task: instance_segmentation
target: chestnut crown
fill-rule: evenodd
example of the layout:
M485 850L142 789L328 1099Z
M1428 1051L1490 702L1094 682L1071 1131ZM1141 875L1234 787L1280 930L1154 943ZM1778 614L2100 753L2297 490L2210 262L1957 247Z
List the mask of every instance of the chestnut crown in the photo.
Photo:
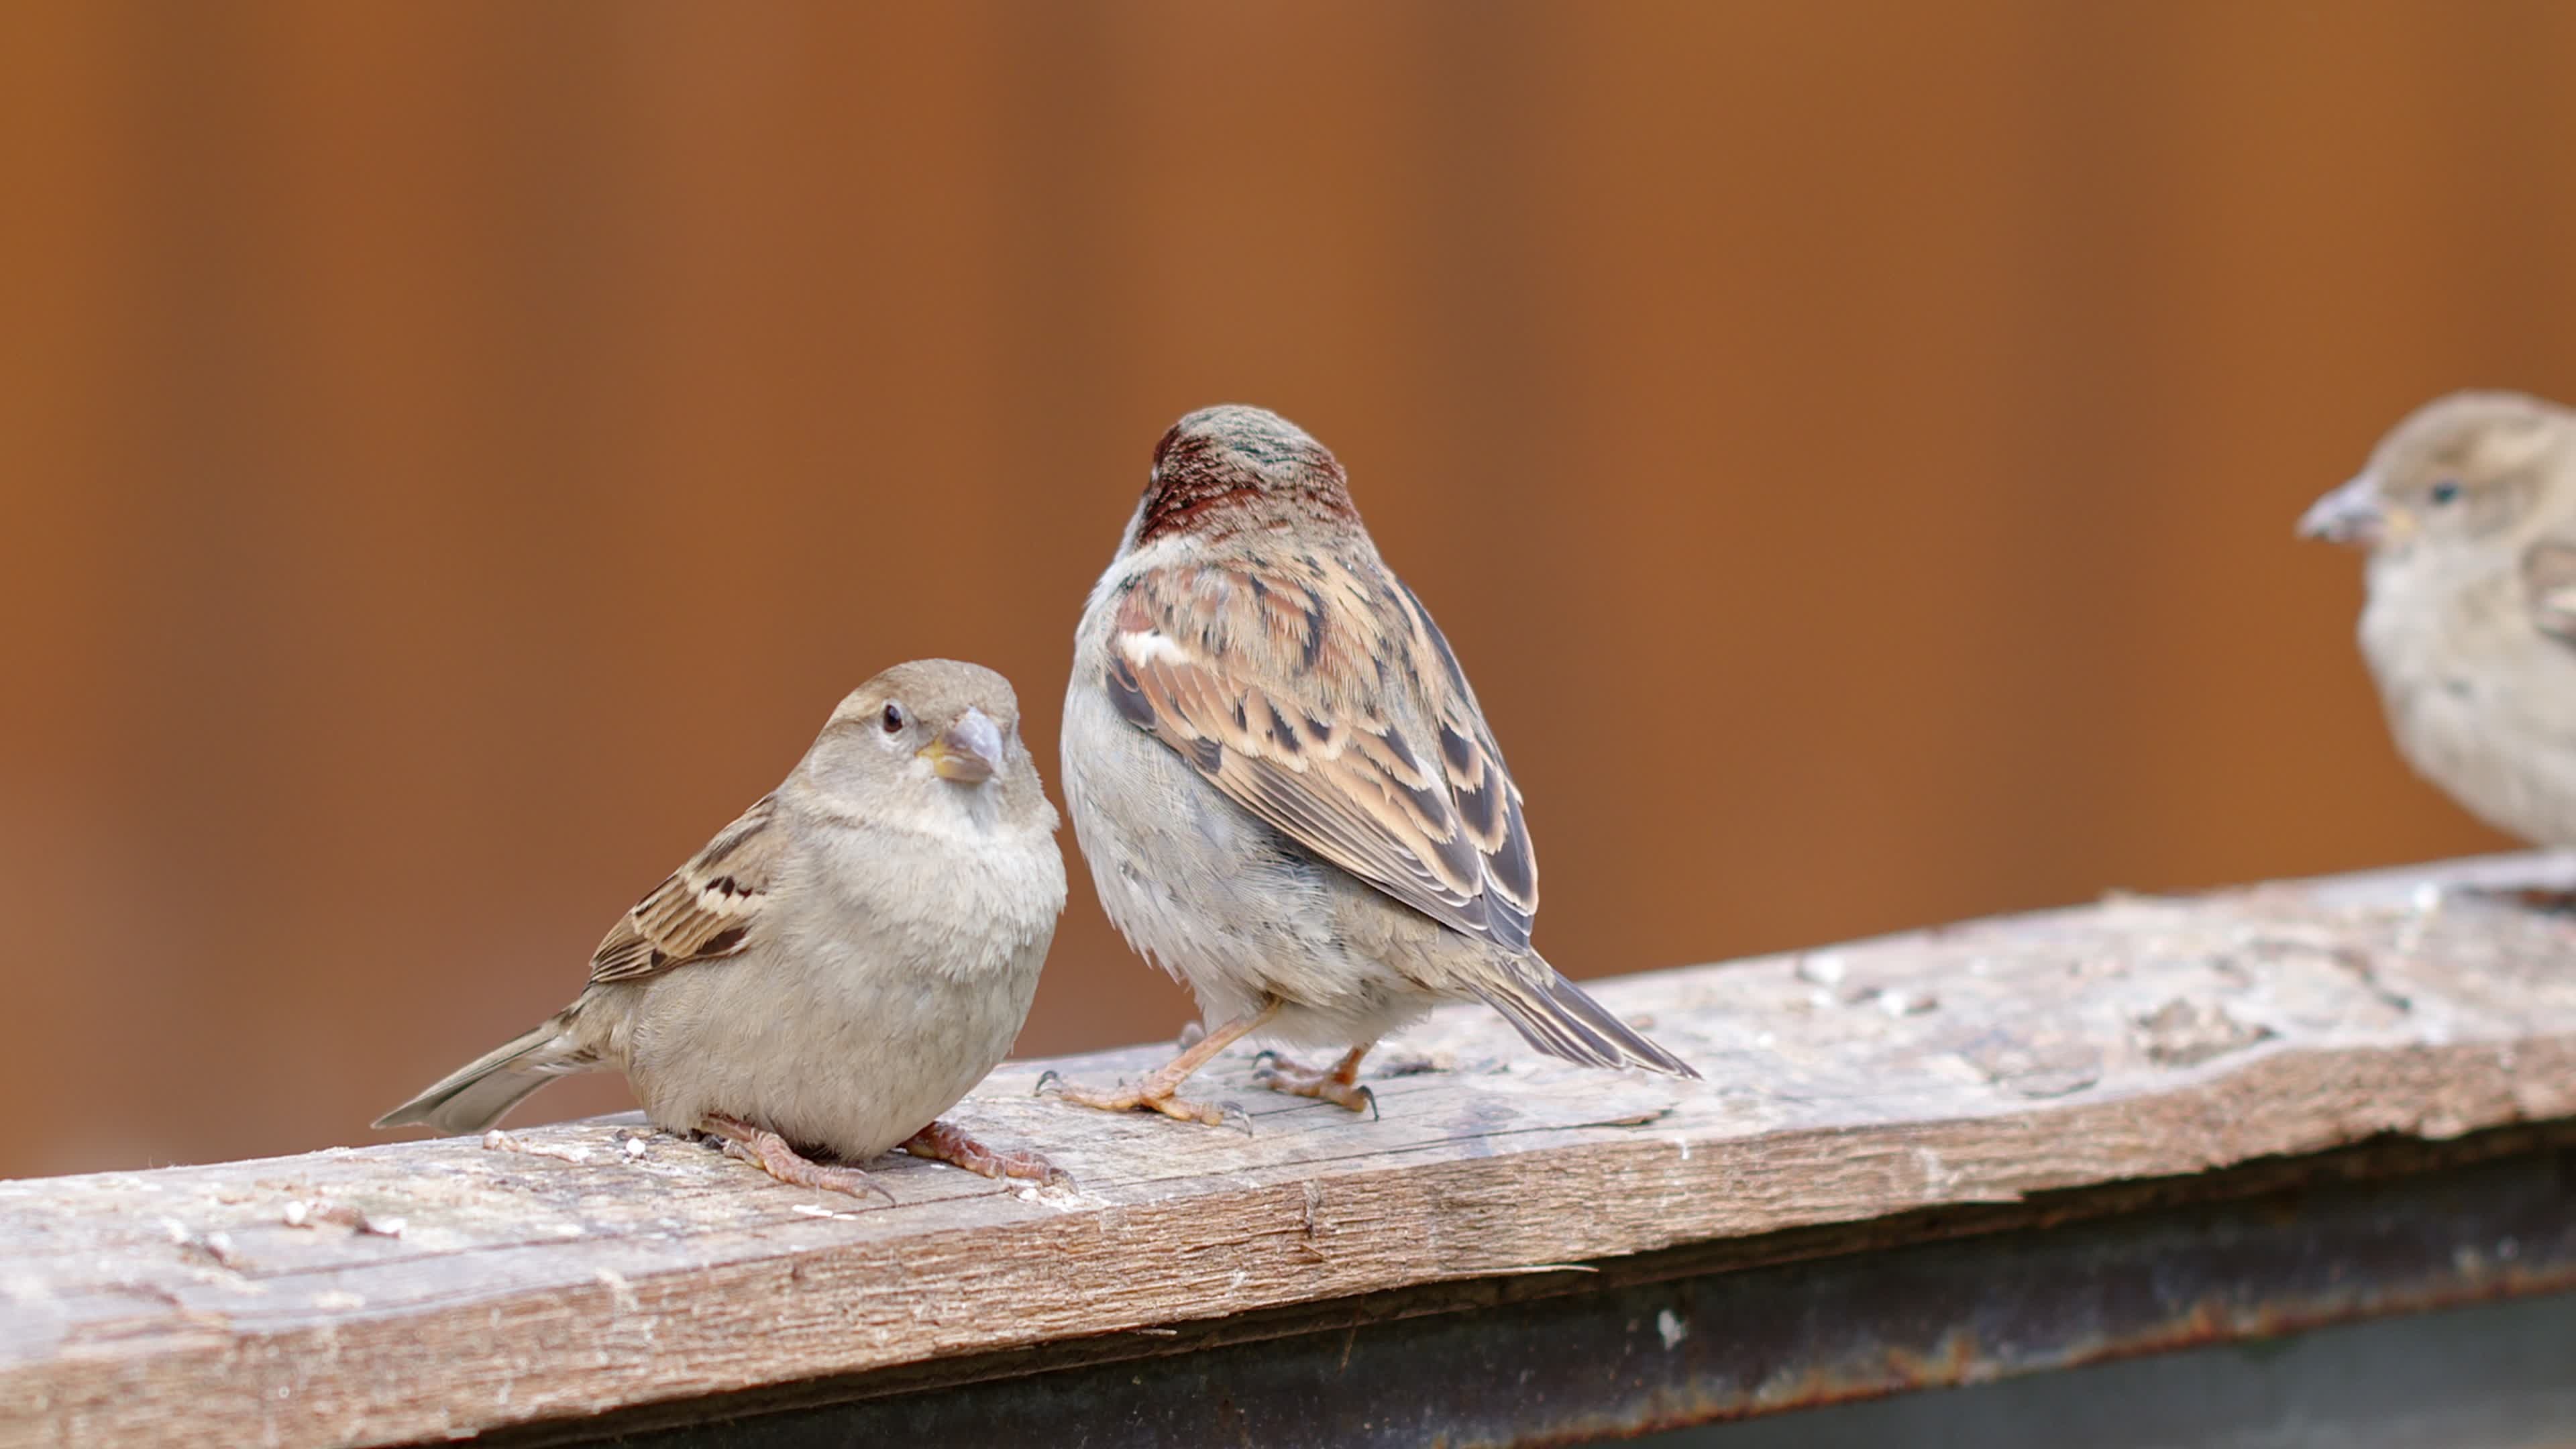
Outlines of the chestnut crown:
M1291 422L1262 408L1221 404L1185 415L1160 440L1134 527L1132 545L1141 545L1171 533L1221 534L1318 518L1357 521L1341 464L1325 446Z

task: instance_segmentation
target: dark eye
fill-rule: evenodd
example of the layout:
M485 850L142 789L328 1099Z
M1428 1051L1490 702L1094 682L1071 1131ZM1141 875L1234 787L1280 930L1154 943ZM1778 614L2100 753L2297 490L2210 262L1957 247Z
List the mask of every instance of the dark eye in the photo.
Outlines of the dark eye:
M2437 505L2446 505L2456 500L2462 491L2460 483L2452 479L2443 479L2436 482L2429 491L2430 501Z
M884 707L881 717L882 727L887 734L899 733L907 723L906 713L899 704L890 702Z

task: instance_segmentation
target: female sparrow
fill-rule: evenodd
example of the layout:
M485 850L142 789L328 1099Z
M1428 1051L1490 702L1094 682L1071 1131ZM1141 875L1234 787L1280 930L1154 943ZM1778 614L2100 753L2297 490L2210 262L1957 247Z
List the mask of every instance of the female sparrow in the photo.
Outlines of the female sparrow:
M1335 1067L1313 1071L1265 1058L1259 1076L1274 1088L1358 1108L1374 1098L1355 1078L1369 1047L1440 1000L1480 999L1500 1010L1538 1050L1581 1063L1698 1075L1581 992L1530 948L1537 876L1520 797L1463 672L1427 611L1378 556L1331 452L1294 425L1262 409L1226 405L1187 415L1160 440L1143 497L1079 625L1063 735L1067 803L1105 911L1133 946L1189 983L1211 1025L1203 1038L1165 1066L1123 1090L1058 1086L1068 1101L1218 1123L1224 1110L1177 1097L1181 1082L1230 1042L1253 1030L1293 1043L1345 1049Z
M858 1164L897 1146L992 1176L1047 1177L1050 1168L1035 1153L995 1153L937 1119L1007 1054L1027 1012L1067 891L1052 809L1018 730L1015 694L1003 676L975 664L930 659L891 667L846 697L794 771L621 918L592 956L588 985L564 1011L442 1080L375 1125L426 1124L446 1133L478 1133L555 1075L607 1067L624 1073L655 1126L677 1134L708 1133L784 1182L856 1193L873 1189ZM825 1166L808 1159L817 1150L852 1166Z
M2548 847L2576 845L2576 428L2567 409L2530 397L2502 392L2462 392L2436 400L2409 416L2380 442L2362 473L2316 502L2301 521L2302 534L2368 549L2368 592L2358 634L2395 739L2411 765L2488 823Z

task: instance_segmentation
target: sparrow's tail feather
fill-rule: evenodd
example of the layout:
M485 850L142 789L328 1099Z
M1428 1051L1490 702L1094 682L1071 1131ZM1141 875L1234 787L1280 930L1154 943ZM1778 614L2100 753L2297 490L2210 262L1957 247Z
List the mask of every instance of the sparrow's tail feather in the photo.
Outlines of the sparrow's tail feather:
M1634 1067L1695 1080L1700 1073L1629 1026L1533 953L1516 963L1520 968L1500 982L1480 985L1477 993L1507 1019L1533 1047L1547 1054L1589 1066Z
M570 1051L565 1042L569 1012L537 1026L461 1068L373 1123L376 1128L427 1124L445 1136L483 1133L519 1102L558 1075L581 1069L587 1062Z

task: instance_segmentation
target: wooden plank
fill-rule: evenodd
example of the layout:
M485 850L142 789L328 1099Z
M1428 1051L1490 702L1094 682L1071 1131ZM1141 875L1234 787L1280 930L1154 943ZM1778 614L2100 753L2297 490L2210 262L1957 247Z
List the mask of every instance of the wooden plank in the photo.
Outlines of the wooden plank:
M955 1115L990 1142L1041 1146L1075 1177L1070 1187L1006 1188L931 1163L889 1162L890 1207L781 1187L707 1150L607 1120L522 1131L515 1153L461 1141L398 1144L252 1162L0 1184L0 1443L73 1444L130 1438L291 1445L399 1442L1463 1279L1564 1270L1590 1260L2322 1152L2389 1132L2439 1139L2498 1125L2576 1117L2576 930L2566 918L2430 887L2436 879L2517 882L2576 878L2568 860L2532 857L2173 900L2138 899L1598 984L1602 998L1704 1069L1704 1085L1582 1071L1533 1058L1489 1012L1445 1012L1387 1052L1429 1069L1377 1079L1382 1121L1258 1092L1239 1053L1217 1065L1207 1086L1252 1110L1253 1135L1084 1112L1030 1097L1041 1068L1097 1079L1142 1070L1160 1048L1004 1066Z
M615 1443L621 1449L809 1449L816 1445L1068 1443L1095 1449L1186 1449L1205 1444L1256 1444L1268 1449L1409 1449L1427 1443L1492 1446L1587 1444L1698 1424L1709 1447L1735 1441L1728 1419L1768 1423L1763 1441L1805 1444L1991 1443L2009 1427L1929 1389L2021 1380L2038 1400L2081 1401L2087 1366L2144 1354L2277 1363L2304 1357L2348 1328L2401 1329L2413 1370L2372 1380L2366 1396L2398 1423L2367 1443L2467 1445L2473 1420L2427 1424L2427 1409L2501 1408L2516 1386L2569 1389L2520 1404L2512 1443L2576 1443L2576 1389L2566 1371L2576 1313L2576 1134L2562 1126L2503 1129L2445 1143L2393 1141L2196 1179L2105 1189L2029 1204L1941 1210L1950 1238L1892 1245L1891 1224L1819 1229L1609 1260L1595 1272L1490 1278L1255 1313L1143 1335L1123 1335L501 1431L491 1442L527 1449ZM2190 1406L2203 1432L2139 1431L2138 1405L2104 1400L2027 1426L2033 1439L2062 1444L2077 1422L2087 1444L2252 1443L2296 1398L2204 1400ZM1925 1432L1837 1436L1831 1405L1904 1395ZM2343 1409L2320 1423L2364 1423L2358 1384L2321 1365L2298 1398L2324 1396ZM2539 1335L2506 1354L2464 1319L2551 1304L2557 1313L2511 1317ZM2499 1290L2537 1299L2494 1306Z

